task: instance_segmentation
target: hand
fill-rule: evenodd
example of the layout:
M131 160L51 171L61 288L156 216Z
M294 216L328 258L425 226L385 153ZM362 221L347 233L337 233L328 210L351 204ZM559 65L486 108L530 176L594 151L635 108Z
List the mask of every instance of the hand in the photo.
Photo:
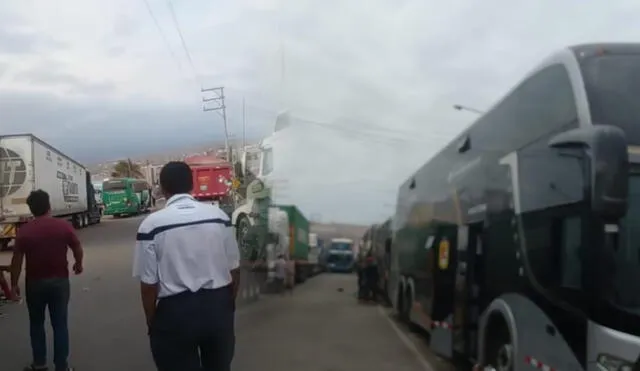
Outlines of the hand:
M78 275L82 273L83 271L83 267L81 263L75 263L73 266L73 270L76 275Z
M21 295L19 286L15 285L17 286L12 287L10 299L11 300L16 302L21 300Z

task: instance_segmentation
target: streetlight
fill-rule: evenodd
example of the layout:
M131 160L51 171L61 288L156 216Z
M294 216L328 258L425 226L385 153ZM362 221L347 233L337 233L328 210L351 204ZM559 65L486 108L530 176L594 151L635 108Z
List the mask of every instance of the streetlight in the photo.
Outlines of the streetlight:
M481 115L482 115L486 112L473 108L457 104L452 106L455 110L464 111L468 111Z

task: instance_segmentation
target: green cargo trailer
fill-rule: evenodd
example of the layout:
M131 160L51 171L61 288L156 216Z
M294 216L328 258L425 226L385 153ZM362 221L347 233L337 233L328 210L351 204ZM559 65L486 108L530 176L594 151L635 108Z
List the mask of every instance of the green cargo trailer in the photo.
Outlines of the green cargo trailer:
M302 283L312 275L314 267L309 261L309 222L306 218L295 205L277 205L277 207L287 213L289 221L289 256L291 260L295 262L295 277L296 283Z

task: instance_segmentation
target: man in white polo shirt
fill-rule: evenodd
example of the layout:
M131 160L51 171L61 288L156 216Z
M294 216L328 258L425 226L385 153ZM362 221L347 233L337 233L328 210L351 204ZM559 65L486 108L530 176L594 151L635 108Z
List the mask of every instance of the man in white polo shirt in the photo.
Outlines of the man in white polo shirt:
M160 173L160 186L167 201L164 208L148 216L139 227L135 249L133 273L140 280L142 303L148 326L152 353L158 371L191 371L202 370L229 371L235 348L234 320L235 302L239 280L239 252L231 224L227 215L217 206L198 202L189 195L193 187L192 173L188 165L183 162L170 162L163 167Z

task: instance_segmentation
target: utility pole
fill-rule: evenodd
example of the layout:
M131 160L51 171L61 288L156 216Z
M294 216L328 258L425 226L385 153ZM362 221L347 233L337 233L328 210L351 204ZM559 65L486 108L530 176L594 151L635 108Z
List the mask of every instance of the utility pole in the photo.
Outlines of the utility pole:
M243 131L243 135L242 139L243 151L246 147L246 126L245 107L245 99L243 96L242 109L242 113Z
M202 93L209 92L213 92L215 95L215 97L207 98L203 97L203 112L212 111L221 111L221 115L223 119L224 128L225 144L225 150L227 158L227 161L232 161L231 155L231 149L229 143L229 137L227 121L226 112L225 98L224 91L224 87L216 87L212 88L202 88L201 91ZM207 102L217 102L218 106L209 109L206 105Z

